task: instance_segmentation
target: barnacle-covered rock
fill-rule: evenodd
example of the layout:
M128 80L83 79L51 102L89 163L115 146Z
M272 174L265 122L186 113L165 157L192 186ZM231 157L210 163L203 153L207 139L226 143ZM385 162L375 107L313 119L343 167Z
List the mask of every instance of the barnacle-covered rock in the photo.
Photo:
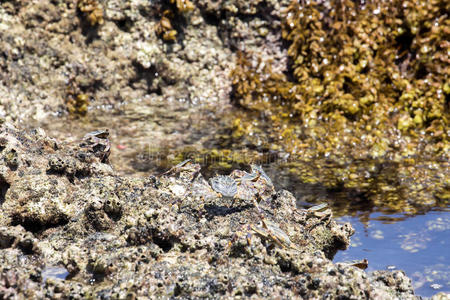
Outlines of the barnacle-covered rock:
M9 151L2 151L0 155L4 164L0 167L3 189L1 205L4 218L0 218L3 223L11 222L11 224L21 225L30 231L36 232L64 224L77 215L84 204L78 189L73 184L81 177L96 171L108 173L111 169L108 165L103 164L99 161L93 161L89 164L77 157L71 155L74 149L67 150L63 153L55 153L55 149L58 149L54 141L46 136L42 130L32 131L30 135L16 130L9 124L5 123L0 129L0 138L7 149L14 147L17 161L16 167L11 169L10 165L5 157L9 157ZM44 152L48 154L44 157L39 157ZM81 192L88 194L87 190Z
M104 210L104 199L99 198L93 197L89 199L91 199L89 205L85 210L85 214L88 221L95 229L99 231L103 231L109 229L112 225L112 221Z
M0 249L13 248L17 248L22 250L24 254L29 254L36 253L38 250L37 245L37 241L31 233L27 231L21 226L0 226Z
M388 273L374 277L351 265L336 265L330 260L337 250L346 248L353 230L349 224L337 224L328 210L317 212L297 208L295 198L287 191L276 192L267 174L255 165L250 173L235 169L229 177L222 175L220 193L226 193L232 188L234 196L248 192L238 201L225 203L200 172L200 166L190 161L183 162L163 174L149 178L118 176L99 165L106 165L95 159L88 161L77 159L77 143L66 145L60 143L57 149L45 145L45 133L27 135L11 126L3 124L0 133L0 139L15 146L20 161L17 170L10 169L3 160L0 166L4 199L0 204L0 297L38 298L49 297L132 297L164 297L171 296L190 297L257 296L266 297L317 297L326 293L334 297L358 297L362 295L394 295L404 298L414 298L408 278ZM82 176L67 171L64 160L72 156L75 170L90 169ZM43 184L37 185L38 177Z
M38 231L42 229L66 223L75 212L76 207L71 201L70 193L71 191L67 178L60 180L56 180L43 174L41 176L33 175L22 176L20 181L16 181L9 189L3 204L3 210L12 218L13 223L22 225L31 231Z

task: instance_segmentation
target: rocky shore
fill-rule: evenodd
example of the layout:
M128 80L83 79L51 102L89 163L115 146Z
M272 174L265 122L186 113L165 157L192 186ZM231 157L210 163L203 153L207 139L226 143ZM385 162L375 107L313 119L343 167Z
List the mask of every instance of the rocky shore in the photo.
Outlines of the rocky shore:
M81 141L71 144L64 144L47 136L43 130L22 131L5 122L0 129L0 181L2 194L0 200L0 299L60 299L73 298L132 299L150 297L214 298L223 297L342 298L415 299L410 280L402 271L379 271L368 274L354 265L330 261L337 250L346 248L354 231L349 224L339 224L334 221L330 210L317 211L297 208L295 199L289 191L277 191L261 176L252 179L252 185L245 188L248 197L232 200L215 191L201 174L199 165L188 162L161 175L139 178L117 176L107 161L109 146L107 135L98 132L89 134ZM235 179L242 179L242 174L249 174L238 170L229 175ZM259 212L251 198L259 195Z
M402 113L386 123L391 127L362 143L330 133L333 142L323 141L325 128L316 122L323 119L315 109L309 110L307 118L296 119L286 113L284 104L278 107L280 96L292 94L291 89L279 83L291 80L292 55L288 56L288 39L282 39L282 29L296 1L188 0L77 1L43 0L39 1L1 1L0 6L0 299L114 299L181 298L416 299L410 280L401 270L365 272L365 261L336 263L332 260L337 251L346 248L354 231L350 224L337 224L330 209L301 209L291 191L276 190L264 173L233 158L221 169L243 168L229 172L223 181L212 181L207 166L184 160L193 149L210 158L232 156L259 158L272 154L280 158L295 154L307 160L308 164L294 163L284 168L297 174L300 181L312 184L323 183L330 188L342 186L359 191L369 190L370 204L382 208L394 197L389 185L372 183L374 178L405 189L404 195L388 203L388 211L408 210L414 215L424 207L447 206L448 186L445 180L448 170L447 106L442 105L449 93L448 84L432 85L439 97L433 110L427 109L432 100L414 102L411 106L425 105L413 118ZM379 124L376 118L352 114L353 99L346 95L343 100L351 100L332 108L338 129L360 119ZM392 154L394 161L401 162L405 156L409 164L381 172L384 161L366 167L364 158L384 158L385 153ZM433 61L413 68L407 64L415 60L407 53L397 63L402 71L413 69L421 76L429 66L441 66ZM347 149L360 150L355 144L371 149L354 155L362 164L348 168ZM413 156L421 150L439 157L418 168ZM146 156L150 142L160 152L166 151L164 161L157 164ZM423 41L440 41L439 35L447 23L443 17L434 23L433 38L424 37ZM435 11L435 5L448 6L444 1L430 1L422 11L440 15L445 9ZM345 157L336 169L329 167L329 160ZM398 41L401 45L413 37L407 30ZM259 101L262 93L270 92L271 101ZM410 143L409 131L413 132L420 144ZM361 96L362 106L377 102ZM89 132L108 124L110 131ZM170 160L185 161L177 166L168 165ZM345 89L353 88L353 83L345 78ZM444 43L428 55L443 51ZM343 141L347 147L335 147L334 143ZM320 39L312 37L311 50ZM421 77L422 88L430 83ZM443 114L430 117L430 110ZM438 294L435 299L445 299L446 295ZM415 98L408 93L405 101ZM355 205L349 200L348 211ZM387 131L391 141L382 136Z

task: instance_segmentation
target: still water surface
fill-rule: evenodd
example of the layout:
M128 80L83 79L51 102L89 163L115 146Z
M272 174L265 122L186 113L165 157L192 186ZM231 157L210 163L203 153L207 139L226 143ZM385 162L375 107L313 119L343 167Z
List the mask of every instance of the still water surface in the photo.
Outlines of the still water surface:
M399 222L389 223L376 220L371 220L364 224L354 217L342 217L338 220L351 222L356 231L351 240L351 245L347 250L338 252L334 259L335 262L342 261L359 260L365 258L370 262L366 271L370 272L375 270L392 269L404 270L408 276L412 279L416 294L428 297L440 292L450 293L450 215L448 211L431 211L424 215L418 215ZM375 213L374 218L378 217Z

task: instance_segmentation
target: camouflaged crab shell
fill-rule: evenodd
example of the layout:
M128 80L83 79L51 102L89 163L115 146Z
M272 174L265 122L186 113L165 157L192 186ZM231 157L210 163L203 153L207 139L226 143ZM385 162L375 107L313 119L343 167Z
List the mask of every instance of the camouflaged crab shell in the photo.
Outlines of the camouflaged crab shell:
M235 196L237 192L237 184L236 182L232 177L220 175L210 179L210 184L214 191L218 192L219 193L224 197L229 198L231 198Z
M251 166L252 174L259 173L262 178L270 185L273 186L273 184L270 178L265 172L262 167L263 166L257 165L252 164Z

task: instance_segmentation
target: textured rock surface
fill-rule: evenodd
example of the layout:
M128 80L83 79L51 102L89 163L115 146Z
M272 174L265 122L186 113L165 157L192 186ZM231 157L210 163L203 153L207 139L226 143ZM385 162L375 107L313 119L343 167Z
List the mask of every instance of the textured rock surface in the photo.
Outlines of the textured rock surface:
M0 46L2 53L0 60L0 90L2 97L0 112L8 121L24 120L42 122L54 114L64 114L71 97L86 95L90 107L114 106L150 95L157 100L182 99L195 103L210 103L227 106L227 95L231 89L231 83L228 77L234 56L228 48L223 46L216 27L205 22L199 9L180 17L176 26L179 32L177 43L166 43L156 36L155 30L164 10L169 7L164 1L105 1L103 5L104 25L92 26L86 22L75 1L53 1L46 0L37 2L23 1L10 1L0 4Z
M184 297L254 296L263 297L331 297L344 296L352 298L375 297L386 298L390 297L415 298L409 280L401 271L390 272L380 271L370 274L346 264L333 264L330 260L338 249L345 249L354 230L348 224L338 224L332 219L331 211L314 212L295 208L295 198L287 191L276 191L261 177L254 178L252 182L240 183L239 188L247 191L247 198L233 201L219 196L198 171L200 166L190 163L158 177L140 178L116 176L108 164L102 163L98 155L76 143L64 144L50 138L41 130L25 133L4 122L0 129L0 173L2 194L0 216L0 296L4 298L56 298L60 297L87 298L109 298L177 296ZM261 214L267 224L276 229L275 236L287 235L291 243L289 247L277 244L271 234L258 233L254 228L262 228ZM260 193L263 197L259 201L261 216L250 198ZM235 171L230 175L238 180L245 172Z

